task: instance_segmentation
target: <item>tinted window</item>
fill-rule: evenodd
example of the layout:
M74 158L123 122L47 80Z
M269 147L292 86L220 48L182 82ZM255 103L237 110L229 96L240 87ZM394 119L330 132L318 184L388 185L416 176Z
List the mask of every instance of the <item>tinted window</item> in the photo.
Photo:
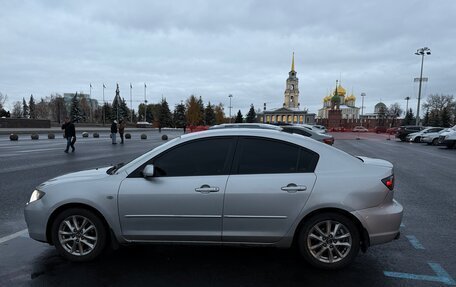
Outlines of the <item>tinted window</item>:
M237 172L240 174L259 174L282 173L313 172L318 160L318 154L304 149L298 146L284 142L259 138L242 138L239 142L236 156L237 166Z
M156 169L155 176L165 176L169 177L176 176L190 176L217 175L228 174L234 148L235 139L229 138L217 138L213 139L207 139L199 140L184 144L172 149L161 154L152 161Z
M301 148L300 151L299 163L298 168L298 172L302 173L303 172L314 172L317 164L318 163L319 155L316 153L306 149Z

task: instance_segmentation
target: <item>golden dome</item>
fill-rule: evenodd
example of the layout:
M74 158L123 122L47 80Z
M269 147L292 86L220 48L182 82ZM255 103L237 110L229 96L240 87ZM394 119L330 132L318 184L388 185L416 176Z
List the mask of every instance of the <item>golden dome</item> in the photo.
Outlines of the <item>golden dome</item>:
M356 98L352 93L350 96L346 98L346 101L355 101L356 99Z
M329 94L328 96L324 97L323 101L326 102L330 102L331 101L331 97Z
M337 92L339 96L345 96L346 92L346 90L339 84L337 88Z

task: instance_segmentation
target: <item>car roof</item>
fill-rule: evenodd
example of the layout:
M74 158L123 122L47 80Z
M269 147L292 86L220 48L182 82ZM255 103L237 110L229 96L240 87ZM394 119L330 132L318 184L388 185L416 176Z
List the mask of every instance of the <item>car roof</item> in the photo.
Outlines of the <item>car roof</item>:
M229 123L225 124L222 124L213 126L209 128L210 130L228 128L241 128L266 129L277 130L281 130L282 128L278 126L268 124L256 123Z

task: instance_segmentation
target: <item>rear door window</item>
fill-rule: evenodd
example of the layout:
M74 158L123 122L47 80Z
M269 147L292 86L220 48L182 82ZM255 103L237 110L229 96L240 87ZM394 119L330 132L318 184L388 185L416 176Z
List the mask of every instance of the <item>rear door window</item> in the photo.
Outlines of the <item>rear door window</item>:
M240 138L236 151L235 160L235 168L234 173L241 174L262 174L285 173L293 173L314 172L319 157L317 153L296 145L287 142L255 137Z

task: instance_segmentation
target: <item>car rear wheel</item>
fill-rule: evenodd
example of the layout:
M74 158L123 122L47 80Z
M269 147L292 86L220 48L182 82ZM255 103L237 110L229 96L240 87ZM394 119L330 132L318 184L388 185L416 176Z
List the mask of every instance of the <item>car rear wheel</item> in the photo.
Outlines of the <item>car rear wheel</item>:
M80 208L71 208L60 213L55 219L52 226L52 240L57 250L61 256L71 261L81 262L93 260L95 258L102 252L106 244L106 229L101 219L95 214L88 210Z
M301 254L308 263L318 268L333 270L343 268L352 262L358 254L360 247L359 231L353 222L345 216L335 213L325 213L314 216L303 225L300 231L299 242L299 247Z

